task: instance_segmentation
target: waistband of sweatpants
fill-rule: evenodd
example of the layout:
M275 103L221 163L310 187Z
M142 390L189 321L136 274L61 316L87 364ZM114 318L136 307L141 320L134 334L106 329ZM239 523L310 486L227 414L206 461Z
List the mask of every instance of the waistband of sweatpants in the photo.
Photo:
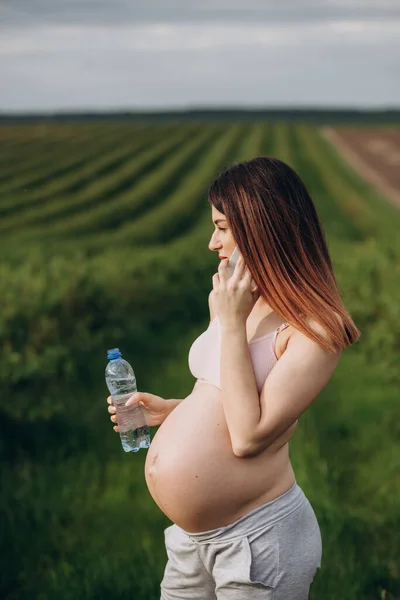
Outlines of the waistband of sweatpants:
M301 506L307 499L301 487L295 482L292 487L286 492L274 499L252 510L230 524L207 531L193 533L182 530L191 539L196 542L204 542L217 541L222 539L226 541L251 533L274 523L282 519Z

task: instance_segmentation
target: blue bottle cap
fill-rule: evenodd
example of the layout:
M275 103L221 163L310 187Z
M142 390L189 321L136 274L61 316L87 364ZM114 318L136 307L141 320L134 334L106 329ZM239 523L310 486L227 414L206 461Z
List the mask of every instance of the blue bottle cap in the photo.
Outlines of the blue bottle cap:
M119 349L118 348L114 348L107 351L107 359L110 360L118 358L122 356L122 355Z

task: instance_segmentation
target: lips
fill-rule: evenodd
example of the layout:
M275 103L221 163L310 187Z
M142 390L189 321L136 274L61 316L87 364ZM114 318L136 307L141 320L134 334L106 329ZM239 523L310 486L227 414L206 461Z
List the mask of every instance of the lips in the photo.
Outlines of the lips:
M223 256L222 256L218 256L220 257L218 258L222 260L228 258Z

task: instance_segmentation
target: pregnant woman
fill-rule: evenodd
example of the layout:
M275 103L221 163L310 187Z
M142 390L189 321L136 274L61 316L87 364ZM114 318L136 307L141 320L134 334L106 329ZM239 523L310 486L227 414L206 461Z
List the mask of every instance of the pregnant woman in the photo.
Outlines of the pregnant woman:
M307 410L330 379L338 364L342 350L356 341L360 334L344 305L337 285L322 226L311 198L302 180L287 164L273 157L261 156L249 161L236 163L221 173L209 188L208 197L215 226L208 248L221 258L209 297L210 324L189 349L189 368L197 380L191 393L183 400L169 400L144 392L136 393L128 402L142 402L149 425L160 425L146 456L145 479L154 501L174 524L165 529L165 542L168 559L161 585L161 600L306 600L315 574L321 566L322 543L319 525L312 506L296 480L289 456L289 442L295 431L300 416ZM241 254L232 275L226 265L236 245ZM116 413L111 404L108 412Z

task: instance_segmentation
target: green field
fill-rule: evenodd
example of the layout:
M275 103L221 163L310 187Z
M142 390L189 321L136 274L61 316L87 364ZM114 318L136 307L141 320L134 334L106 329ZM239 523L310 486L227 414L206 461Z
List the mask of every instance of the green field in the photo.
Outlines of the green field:
M399 358L400 344L400 212L356 175L319 133L319 125L302 122L172 120L168 121L10 124L0 124L0 292L1 476L1 531L0 598L7 600L160 599L159 586L167 559L162 531L171 523L153 502L144 481L145 450L135 455L125 454L107 413L105 376L106 350L117 346L135 369L139 389L170 398L185 398L195 385L186 360L192 340L208 326L208 295L219 258L207 248L213 228L206 192L214 177L230 163L264 154L276 156L291 165L305 181L322 219L343 299L362 337L344 352L337 371L321 395L301 418L291 445L291 457L297 480L315 509L323 537L322 567L312 585L310 600L400 600L400 422L399 418L400 382Z

